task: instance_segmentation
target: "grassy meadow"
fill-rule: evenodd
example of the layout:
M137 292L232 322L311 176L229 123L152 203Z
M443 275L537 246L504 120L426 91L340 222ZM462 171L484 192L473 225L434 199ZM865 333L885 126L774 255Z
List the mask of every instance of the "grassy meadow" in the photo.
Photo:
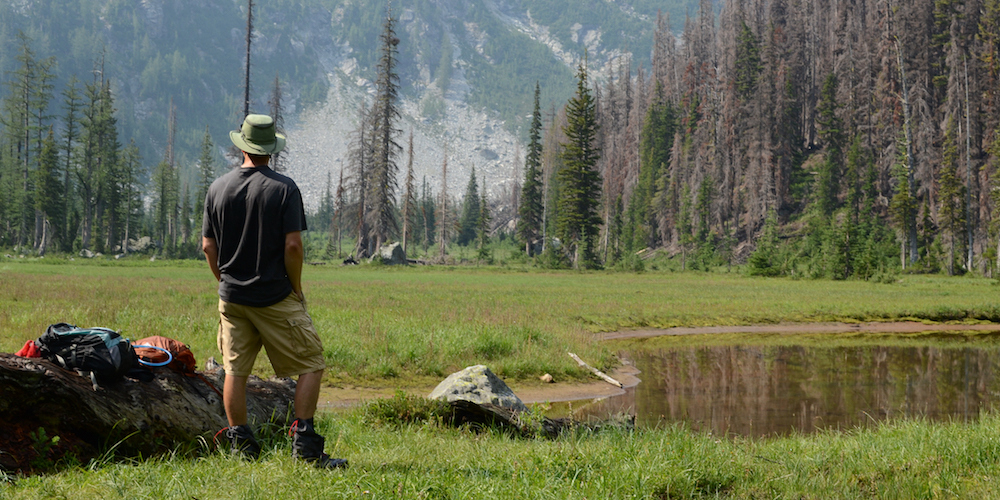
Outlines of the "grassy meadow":
M976 424L893 422L862 430L755 440L696 433L675 425L659 429L579 431L555 439L517 438L498 432L448 428L432 418L395 424L373 416L370 405L321 416L320 427L328 435L327 452L351 459L351 469L333 473L312 470L290 461L288 439L277 434L268 438L270 450L261 461L250 465L226 454L183 452L141 460L106 460L85 464L65 463L57 472L0 483L0 498L270 498L276 493L289 498L647 498L1000 498L1000 416L986 415ZM614 368L620 343L600 342L598 333L633 328L823 321L917 320L931 322L1000 322L996 282L987 279L904 275L891 284L752 278L736 273L638 273L544 271L522 267L343 267L306 266L303 280L309 308L324 343L328 365L326 383L405 388L429 387L454 370L482 362L509 382L529 383L545 372L562 381L588 378L565 353L570 350L601 369ZM0 350L12 353L55 321L113 328L134 339L157 333L188 342L200 362L216 354L216 286L205 263L196 261L71 261L51 259L0 259ZM261 358L257 373L268 376L268 364Z
M755 324L780 322L914 320L962 322L1000 321L999 290L992 280L930 276L904 276L894 284L753 278L734 273L632 273L543 271L515 268L336 266L306 266L303 281L309 309L325 346L330 382L389 381L393 384L426 383L469 365L484 363L506 379L530 379L547 372L559 379L586 377L565 353L571 350L598 368L611 368L616 362L613 345L598 342L596 333L632 328ZM199 361L216 354L217 306L216 285L205 263L198 261L80 261L8 259L0 262L0 350L12 352L56 322L114 328L133 340L158 333L189 343ZM261 375L268 375L268 365L262 357L257 365Z

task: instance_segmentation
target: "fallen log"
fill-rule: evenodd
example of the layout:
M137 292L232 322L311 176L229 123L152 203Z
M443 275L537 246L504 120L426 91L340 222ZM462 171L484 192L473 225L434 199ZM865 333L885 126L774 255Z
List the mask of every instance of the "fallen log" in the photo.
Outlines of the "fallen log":
M154 379L148 383L127 378L95 389L90 378L41 358L25 358L0 352L0 460L0 468L11 472L28 473L46 469L68 456L84 462L109 451L126 456L145 456L195 444L201 439L210 444L214 433L227 425L221 397L208 383L221 390L224 380L224 370L217 369L201 372L206 381L178 373L166 368L153 369ZM291 419L295 383L290 379L264 380L251 376L247 388L248 411L251 423L256 427L269 423L286 427Z

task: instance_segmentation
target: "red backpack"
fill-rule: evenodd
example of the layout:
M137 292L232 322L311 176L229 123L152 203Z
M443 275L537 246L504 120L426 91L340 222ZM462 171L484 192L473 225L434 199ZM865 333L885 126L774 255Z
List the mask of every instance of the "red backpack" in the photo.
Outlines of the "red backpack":
M197 362L192 352L188 346L180 341L162 336L154 335L136 341L133 346L140 363L149 366L166 366L172 370L191 377L196 377L200 379L222 398L222 393L200 373L196 372Z
M167 366L175 371L187 374L194 373L197 365L194 355L187 345L177 340L161 336L155 335L135 341L133 346L140 361L149 366Z

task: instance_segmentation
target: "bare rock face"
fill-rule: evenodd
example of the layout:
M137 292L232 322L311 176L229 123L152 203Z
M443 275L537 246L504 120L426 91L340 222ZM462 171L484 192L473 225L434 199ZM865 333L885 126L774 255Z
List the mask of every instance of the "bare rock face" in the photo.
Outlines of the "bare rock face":
M451 402L461 400L483 405L490 404L516 411L528 411L527 407L502 380L484 365L476 365L452 374L439 384L427 398L432 399L437 399Z

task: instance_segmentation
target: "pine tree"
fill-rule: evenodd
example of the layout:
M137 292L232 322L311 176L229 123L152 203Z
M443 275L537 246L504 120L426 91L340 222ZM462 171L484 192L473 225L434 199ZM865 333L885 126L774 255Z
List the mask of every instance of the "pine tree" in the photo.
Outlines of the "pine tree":
M346 190L344 184L344 170L341 165L338 183L331 208L331 218L329 222L330 233L327 244L326 256L331 259L334 255L333 251L334 239L336 239L336 257L340 258L342 254L341 246L343 225L343 214L345 207L345 194Z
M316 213L316 218L321 224L316 229L322 231L332 231L333 227L332 219L334 212L334 189L332 183L332 172L327 170L326 180L323 193L320 199L320 204Z
M86 105L82 123L82 136L80 161L76 170L76 177L82 207L81 248L90 250L91 240L94 227L94 209L99 192L99 164L97 160L100 129L98 116L101 96L100 87L96 81L86 85L85 92Z
M413 133L411 129L408 140L408 152L407 169L404 187L404 191L402 213L403 225L402 238L402 246L405 254L407 250L413 227L412 221L415 215L416 203L414 187L414 174L413 170L414 150Z
M192 218L192 211L190 191L190 186L186 181L183 185L183 189L180 202L179 226L181 255L187 255L190 241L192 225L191 216Z
M654 93L654 101L648 109L640 135L639 149L640 155L638 179L629 204L629 228L627 232L634 236L627 239L628 248L655 246L659 240L658 215L654 202L657 197L661 198L661 202L665 202L668 196L666 191L656 189L658 184L665 187L670 186L670 173L668 167L671 161L676 124L675 110L664 94L663 86L657 83Z
M355 257L360 260L372 254L369 236L370 232L366 217L369 210L369 187L371 182L370 175L373 154L372 135L370 131L371 125L374 115L368 111L363 102L359 108L359 122L352 141L348 147L348 163L351 197L354 204L351 211L353 220L356 224L356 242L354 252Z
M565 166L557 173L561 184L561 192L558 200L557 233L571 258L574 268L589 267L597 264L594 253L595 241L601 221L597 211L600 201L600 177L595 168L600 154L596 141L597 128L595 101L588 86L586 63L580 62L577 73L577 91L567 105L567 124L563 129L568 141L562 145L561 157Z
M195 195L195 206L194 210L195 224L194 229L200 233L203 227L205 206L204 205L208 190L215 178L216 174L216 168L213 151L214 146L208 126L206 126L202 142L200 154L198 162L198 189ZM202 240L200 236L195 236L196 246L199 251L202 249Z
M762 60L761 62L759 42L751 29L745 21L741 21L739 33L737 39L735 68L736 90L741 99L748 99L756 90L758 76L761 72Z
M47 138L43 141L38 168L35 173L36 177L34 181L35 191L35 210L42 215L42 232L37 250L39 255L45 254L51 240L61 233L65 207L62 201L62 185L60 177L58 152L53 130L50 128Z
M755 249L748 259L748 273L753 276L779 276L782 272L777 259L778 244L777 233L777 214L772 210L768 215L761 235L757 240Z
M128 245L133 236L138 233L143 206L143 190L139 182L145 173L139 149L134 140L131 140L129 146L124 149L121 160L121 170L122 192L124 200L122 217L124 226L121 242L122 253L129 253ZM201 238L197 238L200 247Z
M899 156L900 160L894 167L893 173L896 181L895 192L890 202L889 210L894 223L900 233L901 255L901 266L906 269L907 255L914 255L907 251L907 243L911 242L911 236L916 234L917 199L910 194L915 190L910 186L912 174L905 163L906 159L905 146L901 144ZM915 262L916 258L910 258L909 262ZM911 248L916 246L915 241Z
M425 174L422 183L421 199L419 205L419 229L420 239L422 243L425 254L433 243L436 230L436 226L435 211L436 203L432 194Z
M344 184L344 172L343 167L341 167L339 177L338 185L336 193L336 203L335 207L336 219L337 243L337 254L338 258L342 256L341 246L344 223L343 219L346 206L345 193L346 195L346 188Z
M64 177L62 195L64 206L63 211L65 218L65 223L60 237L62 250L66 252L72 251L74 238L77 230L78 221L77 208L75 203L76 195L73 180L77 167L77 144L79 137L79 115L82 105L76 78L71 76L63 93L64 99L65 118L63 122L64 129L62 153L64 162L63 173Z
M163 254L170 254L172 250L170 234L174 211L177 204L177 193L176 174L172 166L165 159L154 169L152 181L154 192L152 192L154 212L154 240Z
M13 217L14 245L20 247L30 244L37 249L41 230L41 216L35 209L34 192L34 172L37 168L48 116L46 112L51 95L53 75L51 70L55 64L54 58L39 60L31 46L31 39L21 31L17 36L19 46L15 58L18 63L17 69L12 72L12 78L5 83L9 94L3 101L1 118L5 140L9 145L8 171L10 187L17 186L10 194L11 198L7 207L8 216Z
M398 187L396 176L398 172L397 158L402 149L395 139L400 131L395 125L401 116L398 107L399 78L395 70L397 59L397 46L399 42L394 30L395 19L388 10L381 35L381 55L376 70L376 96L372 112L373 116L373 138L374 154L372 160L370 190L371 188L370 206L366 215L370 225L371 236L374 240L376 251L399 229L395 214L395 193Z
M702 245L710 243L711 211L714 194L714 181L709 177L703 179L699 187L696 205L696 212L698 217L698 221L696 235L697 242Z
M485 186L484 185L479 205L479 212L476 225L478 256L479 261L490 261L490 256L488 248L491 217L487 199Z
M451 219L449 215L449 209L447 183L447 148L445 148L445 154L442 165L442 183L437 210L436 220L440 221L439 226L439 257L443 259L447 252L447 245L449 241Z
M963 254L960 250L964 247L965 219L965 189L958 174L958 151L956 127L954 120L949 120L945 134L942 155L942 161L938 173L938 195L939 199L938 220L939 226L946 231L946 242L948 253L947 271L949 275L956 275L955 267L956 259L962 260Z
M95 125L98 131L96 148L97 156L96 160L99 174L99 196L96 201L95 218L101 225L101 238L98 242L103 249L111 250L120 239L122 206L124 199L122 195L123 185L119 159L121 147L118 138L114 102L109 79L105 79L102 84L100 105Z
M543 148L541 142L542 123L540 109L540 85L536 82L532 120L529 135L529 144L525 159L525 176L521 191L518 213L517 232L520 239L525 245L525 251L528 256L532 256L532 244L541 237L541 230L543 206L542 179L542 156Z
M820 126L820 136L825 145L826 156L817 179L816 196L816 201L821 214L826 217L830 216L837 207L837 200L840 186L843 139L842 121L837 116L838 105L836 95L839 83L835 73L830 73L825 80L822 89L819 103L817 107L817 122Z
M475 173L475 169L473 166L465 194L462 207L462 213L459 223L459 233L455 241L460 245L467 245L476 239L476 232L477 222L480 216L480 197Z

